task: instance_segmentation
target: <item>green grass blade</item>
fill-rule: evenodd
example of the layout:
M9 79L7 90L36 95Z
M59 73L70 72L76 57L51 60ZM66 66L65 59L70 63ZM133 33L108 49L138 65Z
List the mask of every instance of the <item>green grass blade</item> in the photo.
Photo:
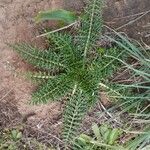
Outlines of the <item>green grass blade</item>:
M61 9L57 10L49 11L43 11L39 12L39 13L36 17L36 19L35 17L36 22L40 22L48 20L56 20L61 21L65 23L70 24L76 21L77 19L77 15L76 17L75 13Z

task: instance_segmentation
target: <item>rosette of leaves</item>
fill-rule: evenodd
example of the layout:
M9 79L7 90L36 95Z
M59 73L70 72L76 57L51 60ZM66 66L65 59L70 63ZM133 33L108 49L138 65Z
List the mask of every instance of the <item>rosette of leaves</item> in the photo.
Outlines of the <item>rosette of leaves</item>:
M52 45L46 50L41 50L33 46L24 43L20 43L13 45L13 49L19 53L26 61L41 70L38 72L34 73L29 73L28 76L36 81L41 82L40 86L37 91L32 94L32 103L35 104L48 103L46 102L60 100L64 97L67 97L67 102L63 117L64 128L63 133L63 138L66 145L71 144L74 140L81 122L87 111L97 102L98 96L99 86L99 82L108 77L115 69L118 64L114 63L112 59L108 58L103 59L104 54L100 55L101 51L96 47L97 41L100 37L102 28L102 0L90 0L85 9L83 16L79 18L80 26L77 30L75 36L67 32L54 32L48 35L47 36L50 41ZM116 49L105 50L105 53L113 55L116 59L119 55Z

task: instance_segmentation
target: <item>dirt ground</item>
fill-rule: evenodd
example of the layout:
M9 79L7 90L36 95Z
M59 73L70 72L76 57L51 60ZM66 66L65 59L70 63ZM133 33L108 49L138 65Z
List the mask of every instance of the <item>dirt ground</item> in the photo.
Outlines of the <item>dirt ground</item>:
M36 26L33 19L38 11L46 9L52 9L61 7L61 2L56 0L48 1L50 0L25 0L27 1L21 0L0 0L0 56L0 85L1 97L0 101L12 101L16 106L20 114L24 115L32 112L36 112L35 113L34 117L31 117L31 121L36 120L40 121L39 122L43 119L51 117L56 117L59 113L60 109L60 105L56 103L54 105L53 103L46 105L32 106L27 103L29 102L31 93L34 87L31 83L23 78L16 73L23 72L30 67L18 57L16 53L11 50L5 43L12 43L16 41L26 41L35 43L37 45L41 45L41 40L37 39L32 39L39 34L37 28L37 24ZM12 96L14 100L7 98ZM4 103L0 103L1 106Z

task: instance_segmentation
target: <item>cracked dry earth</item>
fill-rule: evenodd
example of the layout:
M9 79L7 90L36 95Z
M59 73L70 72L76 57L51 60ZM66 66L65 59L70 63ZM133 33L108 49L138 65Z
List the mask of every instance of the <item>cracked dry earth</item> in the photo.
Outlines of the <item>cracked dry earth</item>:
M45 105L36 106L32 106L27 103L30 101L31 96L31 92L34 90L35 86L25 79L18 75L18 72L22 73L30 68L20 57L5 44L8 43L12 43L18 41L22 41L31 42L39 46L43 45L41 39L35 39L34 37L39 34L37 29L39 25L35 25L33 18L40 10L60 8L62 6L61 2L57 0L0 0L0 105L6 104L3 102L7 102L8 100L11 104L16 106L20 114L23 115L33 112L37 114L29 118L29 122L35 122L35 124L41 126L44 124L45 120L57 118L60 114L61 108L60 110L61 105L58 103L53 103Z

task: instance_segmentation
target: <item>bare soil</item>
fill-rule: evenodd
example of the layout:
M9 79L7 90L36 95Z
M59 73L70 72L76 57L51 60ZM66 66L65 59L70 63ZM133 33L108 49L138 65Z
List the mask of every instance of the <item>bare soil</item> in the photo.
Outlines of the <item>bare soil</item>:
M41 0L0 0L0 56L0 90L4 90L7 89L5 94L9 93L9 91L14 93L15 100L16 100L15 104L18 109L19 112L24 115L34 111L37 115L33 116L40 120L42 118L55 116L60 111L59 104L52 104L36 106L32 106L28 104L28 103L30 99L30 95L34 87L29 81L27 81L17 74L17 72L23 72L26 70L28 70L29 66L17 56L17 54L10 49L6 44L7 43L12 43L18 41L22 41L31 42L39 46L43 45L41 39L34 39L35 35L40 33L38 33L37 25L35 25L33 18L37 13L38 11L46 9L52 9L61 7L61 2L60 2L56 0L52 1L46 0L41 1Z

